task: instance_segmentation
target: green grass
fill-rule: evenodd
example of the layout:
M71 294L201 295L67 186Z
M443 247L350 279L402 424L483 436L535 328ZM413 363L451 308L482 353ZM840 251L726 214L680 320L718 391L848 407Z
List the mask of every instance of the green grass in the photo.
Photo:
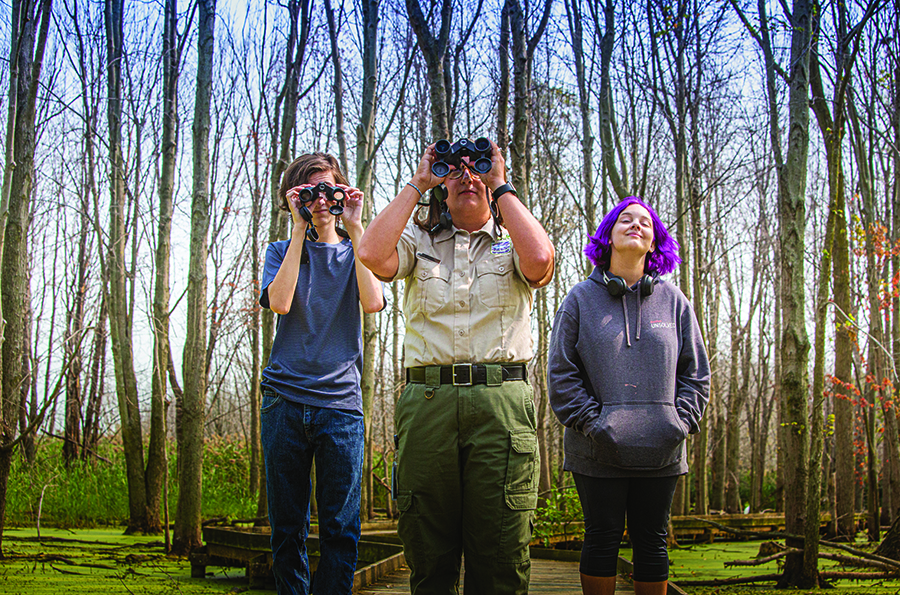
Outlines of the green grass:
M87 462L78 461L66 468L61 455L61 441L43 440L38 443L34 462L26 462L19 451L15 455L10 477L6 516L7 526L35 526L40 512L41 525L68 528L85 528L124 524L128 516L128 497L124 458L121 443L116 440L104 440L98 446L98 454L107 461L94 458ZM256 497L249 494L249 453L244 443L236 440L217 439L206 441L204 454L202 514L204 518L253 518L256 513ZM173 515L178 495L177 468L174 444L170 444L169 463L169 491L170 519Z
M124 536L120 528L70 530L50 529L40 531L42 541L38 541L35 529L7 529L4 533L4 559L0 560L0 594L39 594L58 595L66 593L151 594L246 593L259 595L273 591L249 590L241 569L207 568L214 573L203 579L190 578L190 563L186 560L169 558L164 555L162 543L158 537Z

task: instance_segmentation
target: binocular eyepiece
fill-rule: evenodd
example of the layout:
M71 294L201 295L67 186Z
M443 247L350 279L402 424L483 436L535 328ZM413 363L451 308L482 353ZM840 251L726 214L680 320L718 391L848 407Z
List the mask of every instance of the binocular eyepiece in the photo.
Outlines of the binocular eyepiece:
M324 194L327 201L336 203L329 206L329 211L332 215L337 216L342 215L344 208L343 202L346 197L346 193L342 188L330 186L324 182L321 182L315 186L301 189L298 195L299 200L305 205L312 202L317 198L319 194ZM340 199L335 196L340 194Z
M451 145L450 141L444 139L438 140L435 144L435 150L438 160L432 166L432 172L436 177L444 178L451 172L451 165L458 169L462 169L462 157L468 157L470 161L465 165L476 174L484 174L491 170L492 166L491 158L492 150L490 141L484 137L480 137L473 142L464 138Z

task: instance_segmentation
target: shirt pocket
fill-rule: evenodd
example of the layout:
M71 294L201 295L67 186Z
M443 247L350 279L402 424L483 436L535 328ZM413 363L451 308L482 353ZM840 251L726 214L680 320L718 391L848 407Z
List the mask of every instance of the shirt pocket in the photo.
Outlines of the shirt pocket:
M477 263L476 268L477 287L472 290L477 293L477 298L488 307L503 307L509 305L512 277L514 267L511 253L502 255L490 255L484 260Z
M434 263L424 263L420 261L418 271L416 275L421 288L420 295L421 299L420 304L421 311L431 315L447 303L447 298L450 276L450 269L446 265Z

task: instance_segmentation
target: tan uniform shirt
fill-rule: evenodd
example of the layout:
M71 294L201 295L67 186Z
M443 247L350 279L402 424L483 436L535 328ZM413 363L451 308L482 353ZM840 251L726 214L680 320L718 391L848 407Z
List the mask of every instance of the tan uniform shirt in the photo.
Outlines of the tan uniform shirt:
M399 258L398 271L394 279L405 278L404 310L406 323L404 363L406 367L460 363L528 362L533 357L533 342L530 323L530 314L533 302L532 290L520 269L518 256L508 235L496 236L492 219L479 230L471 233L455 228L439 231L433 237L412 223L405 228L397 247Z

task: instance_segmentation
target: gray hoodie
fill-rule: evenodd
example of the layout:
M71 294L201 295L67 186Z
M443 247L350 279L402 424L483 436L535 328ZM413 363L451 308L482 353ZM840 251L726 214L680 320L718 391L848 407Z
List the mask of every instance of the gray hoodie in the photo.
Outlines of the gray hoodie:
M567 296L555 317L549 351L548 376L549 399L554 412L565 427L565 469L581 474L596 477L659 477L685 474L688 469L685 442L686 435L699 432L699 422L708 402L709 364L697 321L689 302L678 288L664 280L657 280L651 295L642 297L638 289L630 288L622 297L614 298L608 293L602 269L596 268L588 279L576 285Z

